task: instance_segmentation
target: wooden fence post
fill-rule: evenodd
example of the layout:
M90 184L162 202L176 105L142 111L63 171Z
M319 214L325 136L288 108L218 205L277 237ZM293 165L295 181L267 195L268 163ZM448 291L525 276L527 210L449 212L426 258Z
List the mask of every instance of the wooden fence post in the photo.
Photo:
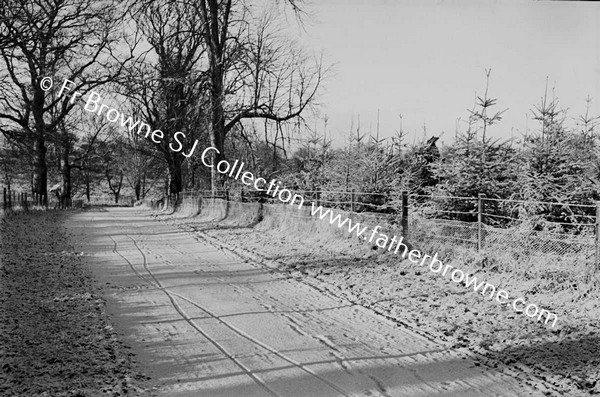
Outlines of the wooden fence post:
M478 253L481 250L482 246L482 238L483 216L483 200L484 194L480 193L478 196L478 214L477 235L477 249Z
M403 236L408 237L409 230L408 227L408 192L406 191L402 191L402 201L401 216L402 234Z
M7 189L5 188L3 188L3 209L5 212L8 208L7 197Z
M316 191L316 205L318 206L322 205L320 204L321 200L321 192L319 187Z
M243 204L244 200L244 189L245 188L241 187L240 194L240 202L242 202Z
M596 201L596 225L595 229L596 233L596 270L600 270L600 201Z
M356 208L355 202L356 203L355 189L353 187L351 190L351 212L355 212Z

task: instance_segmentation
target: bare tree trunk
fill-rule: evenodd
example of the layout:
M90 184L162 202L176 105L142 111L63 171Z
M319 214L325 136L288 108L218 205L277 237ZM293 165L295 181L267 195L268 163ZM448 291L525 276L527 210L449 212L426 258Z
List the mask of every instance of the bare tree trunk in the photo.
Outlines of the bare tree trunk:
M211 168L211 189L214 195L217 189L223 186L224 180L221 174L216 171L216 164L225 158L224 149L225 136L227 132L223 100L224 94L224 66L223 57L226 46L225 39L229 24L229 14L232 4L232 0L226 0L221 11L217 1L213 0L202 0L200 4L202 14L206 27L205 31L210 73L210 125L209 130L211 145L219 151L211 151L214 167ZM219 18L220 16L224 16L220 22ZM225 15L220 15L222 11Z
M226 132L225 123L225 114L221 100L220 101L222 86L222 77L213 76L213 79L218 81L213 81L213 85L216 85L212 92L211 107L212 111L211 114L210 138L212 147L216 148L218 152L211 150L213 167L211 169L211 189L214 195L217 190L223 187L225 178L217 171L216 166L218 162L225 159L224 146Z
M117 204L119 203L120 193L123 183L124 175L121 173L119 180L119 182L116 189L113 190L113 191L115 198L115 204Z
M60 208L63 209L70 207L71 195L71 167L69 163L69 153L68 148L64 147L61 155L60 164L62 181L61 182L61 192L59 202Z
M90 189L91 191L90 184L91 184L90 177L90 173L89 169L86 169L85 173L86 177L85 176L86 190L86 195L87 201L89 204L90 200Z
M38 135L34 143L34 150L35 154L34 161L34 169L33 178L34 192L42 196L44 201L43 204L47 204L47 176L46 153L47 149L45 145L45 141L44 138Z
M110 175L110 170L106 168L105 172L105 176L106 176L109 187L115 198L115 203L118 204L120 195L120 192L122 188L123 184L124 175L122 171L119 171L118 183L113 183L113 179Z
M192 189L194 189L196 184L196 169L195 162L191 161L188 161L188 173L189 177L188 186L191 186Z
M169 194L181 193L183 185L182 164L183 162L183 157L178 155L170 155L168 159L169 185Z
M146 175L144 171L142 182L142 198L146 199L145 198L146 194Z
M142 181L141 183L141 178L138 177L135 182L134 186L135 198L136 196L136 201L138 201L140 200L141 192L141 187Z

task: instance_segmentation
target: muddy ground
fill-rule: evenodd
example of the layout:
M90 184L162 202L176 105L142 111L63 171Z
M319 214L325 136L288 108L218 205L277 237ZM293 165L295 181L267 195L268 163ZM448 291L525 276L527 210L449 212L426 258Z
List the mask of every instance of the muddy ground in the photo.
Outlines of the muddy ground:
M136 395L139 390L132 386L132 378L143 376L132 371L132 354L116 338L105 310L105 303L86 265L83 253L74 252L62 223L70 212L46 211L33 211L6 216L0 223L0 395L37 397L113 396Z

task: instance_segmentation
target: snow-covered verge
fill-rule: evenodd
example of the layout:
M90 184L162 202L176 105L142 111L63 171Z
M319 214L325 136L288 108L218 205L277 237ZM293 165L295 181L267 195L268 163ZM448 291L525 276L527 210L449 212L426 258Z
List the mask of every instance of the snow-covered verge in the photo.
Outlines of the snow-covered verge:
M512 297L524 297L528 303L534 303L557 314L559 319L555 328L543 324L440 276L358 239L342 235L339 230L324 228L320 220L294 218L284 206L263 206L259 223L255 218L253 205L236 203L225 209L222 202L202 202L200 214L195 216L191 213L164 215L159 217L170 219L186 229L202 232L205 237L251 258L268 264L329 292L339 294L373 309L415 330L427 333L455 348L468 348L489 365L496 366L544 390L550 395L580 396L600 393L600 294L597 282L583 283L578 264L558 272L544 272L542 267L486 266L489 262L484 255L451 247L437 246L433 241L413 242L424 253L439 252L442 260L508 291Z
M62 223L63 218L69 212L47 211L31 211L7 215L0 222L0 396L104 396L137 395L131 385L131 355L117 339L105 312L105 302L98 294L82 253L74 252Z

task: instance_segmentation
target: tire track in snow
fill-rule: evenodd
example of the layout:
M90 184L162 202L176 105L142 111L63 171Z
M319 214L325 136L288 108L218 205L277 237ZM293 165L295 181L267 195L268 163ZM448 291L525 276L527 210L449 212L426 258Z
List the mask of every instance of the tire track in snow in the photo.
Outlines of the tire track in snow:
M378 379L375 375L371 374L352 364L353 358L346 357L343 351L339 349L337 345L326 336L305 330L303 326L299 321L287 312L274 310L272 305L264 303L264 298L255 295L260 292L250 286L241 286L227 281L221 277L217 276L212 276L217 280L222 281L224 285L228 285L236 291L241 288L249 292L251 297L257 300L264 309L272 313L277 313L291 322L290 328L298 334L312 338L328 348L335 359L334 361L346 372L351 375L362 375L366 379L370 379L381 397L389 397L388 391L382 380ZM237 333L242 333L244 337L259 345L261 342L255 340L241 331L223 321L221 317L217 317L202 307L197 306L195 302L191 302L187 298L174 293L176 295L202 310ZM403 355L403 357L407 357L430 353L437 353L446 351L446 348L421 351L410 354ZM165 243L174 251L181 255L189 257L190 252L185 252L180 249L171 243ZM279 300L274 297L271 297L280 305L292 312L295 310L292 307ZM269 350L281 358L291 363L291 359L278 353L276 350ZM158 253L154 252L149 248L145 247L149 252L152 252L157 259L164 261L164 257ZM369 350L370 346L363 341L357 340L358 343ZM316 320L315 326L326 326L326 324ZM192 253L191 253L197 260L201 261L203 259ZM203 239L205 243L212 245L210 241ZM236 256L240 256L237 253L226 250ZM143 236L140 236L140 243L144 242ZM260 345L268 350L272 347ZM317 375L321 380L326 381Z
M269 388L265 383L231 355L220 345L201 330L176 302L173 297L177 297L184 301L201 310L209 316L235 333L254 344L270 352L293 366L314 377L345 397L350 397L350 395L333 383L318 374L306 366L280 352L276 349L261 341L253 337L237 327L225 321L220 317L198 303L163 286L147 265L147 257L134 238L127 235L132 241L134 245L143 257L143 267L153 280L150 280L142 275L136 270L131 262L116 250L116 241L111 238L115 244L113 251L126 260L132 269L139 277L161 289L169 298L174 307L185 320L222 351L226 356L232 360L249 375L253 375L253 379L259 380L261 385L271 391L274 395L278 395ZM161 260L166 261L161 256L154 253L155 256L160 256ZM145 247L151 252L153 251Z
M220 317L196 302L184 296L169 290L169 293L187 302L205 312L210 317L214 319L234 332L242 337L268 351L297 368L316 378L327 385L334 390L346 397L350 397L350 395L333 383L319 375L303 364L287 356L276 349L261 341L253 337L237 327L225 321ZM147 268L145 255L135 240L129 236L128 236L134 243L136 247L144 257L144 266L149 274L158 282L151 271ZM228 285L234 287L238 287L217 277L217 279L224 281ZM163 260L165 259L158 254L153 252L155 256L159 257ZM145 247L148 251L152 252L150 248ZM162 289L166 291L167 289L161 286ZM178 252L184 253L178 250Z
M118 244L110 235L109 238L114 242L113 252L123 258L138 277L162 290L166 294L174 308L184 320L210 342L229 359L235 363L239 368L257 384L268 392L270 396L280 397L275 391L268 387L264 381L262 380L248 368L235 358L233 354L229 353L225 347L220 344L198 326L194 321L179 305L173 297L171 292L164 288L151 271L149 271L145 254L140 249L137 245L134 239L127 235L134 243L134 244L143 256L144 267L154 281L150 280L137 271L130 260L117 250Z

